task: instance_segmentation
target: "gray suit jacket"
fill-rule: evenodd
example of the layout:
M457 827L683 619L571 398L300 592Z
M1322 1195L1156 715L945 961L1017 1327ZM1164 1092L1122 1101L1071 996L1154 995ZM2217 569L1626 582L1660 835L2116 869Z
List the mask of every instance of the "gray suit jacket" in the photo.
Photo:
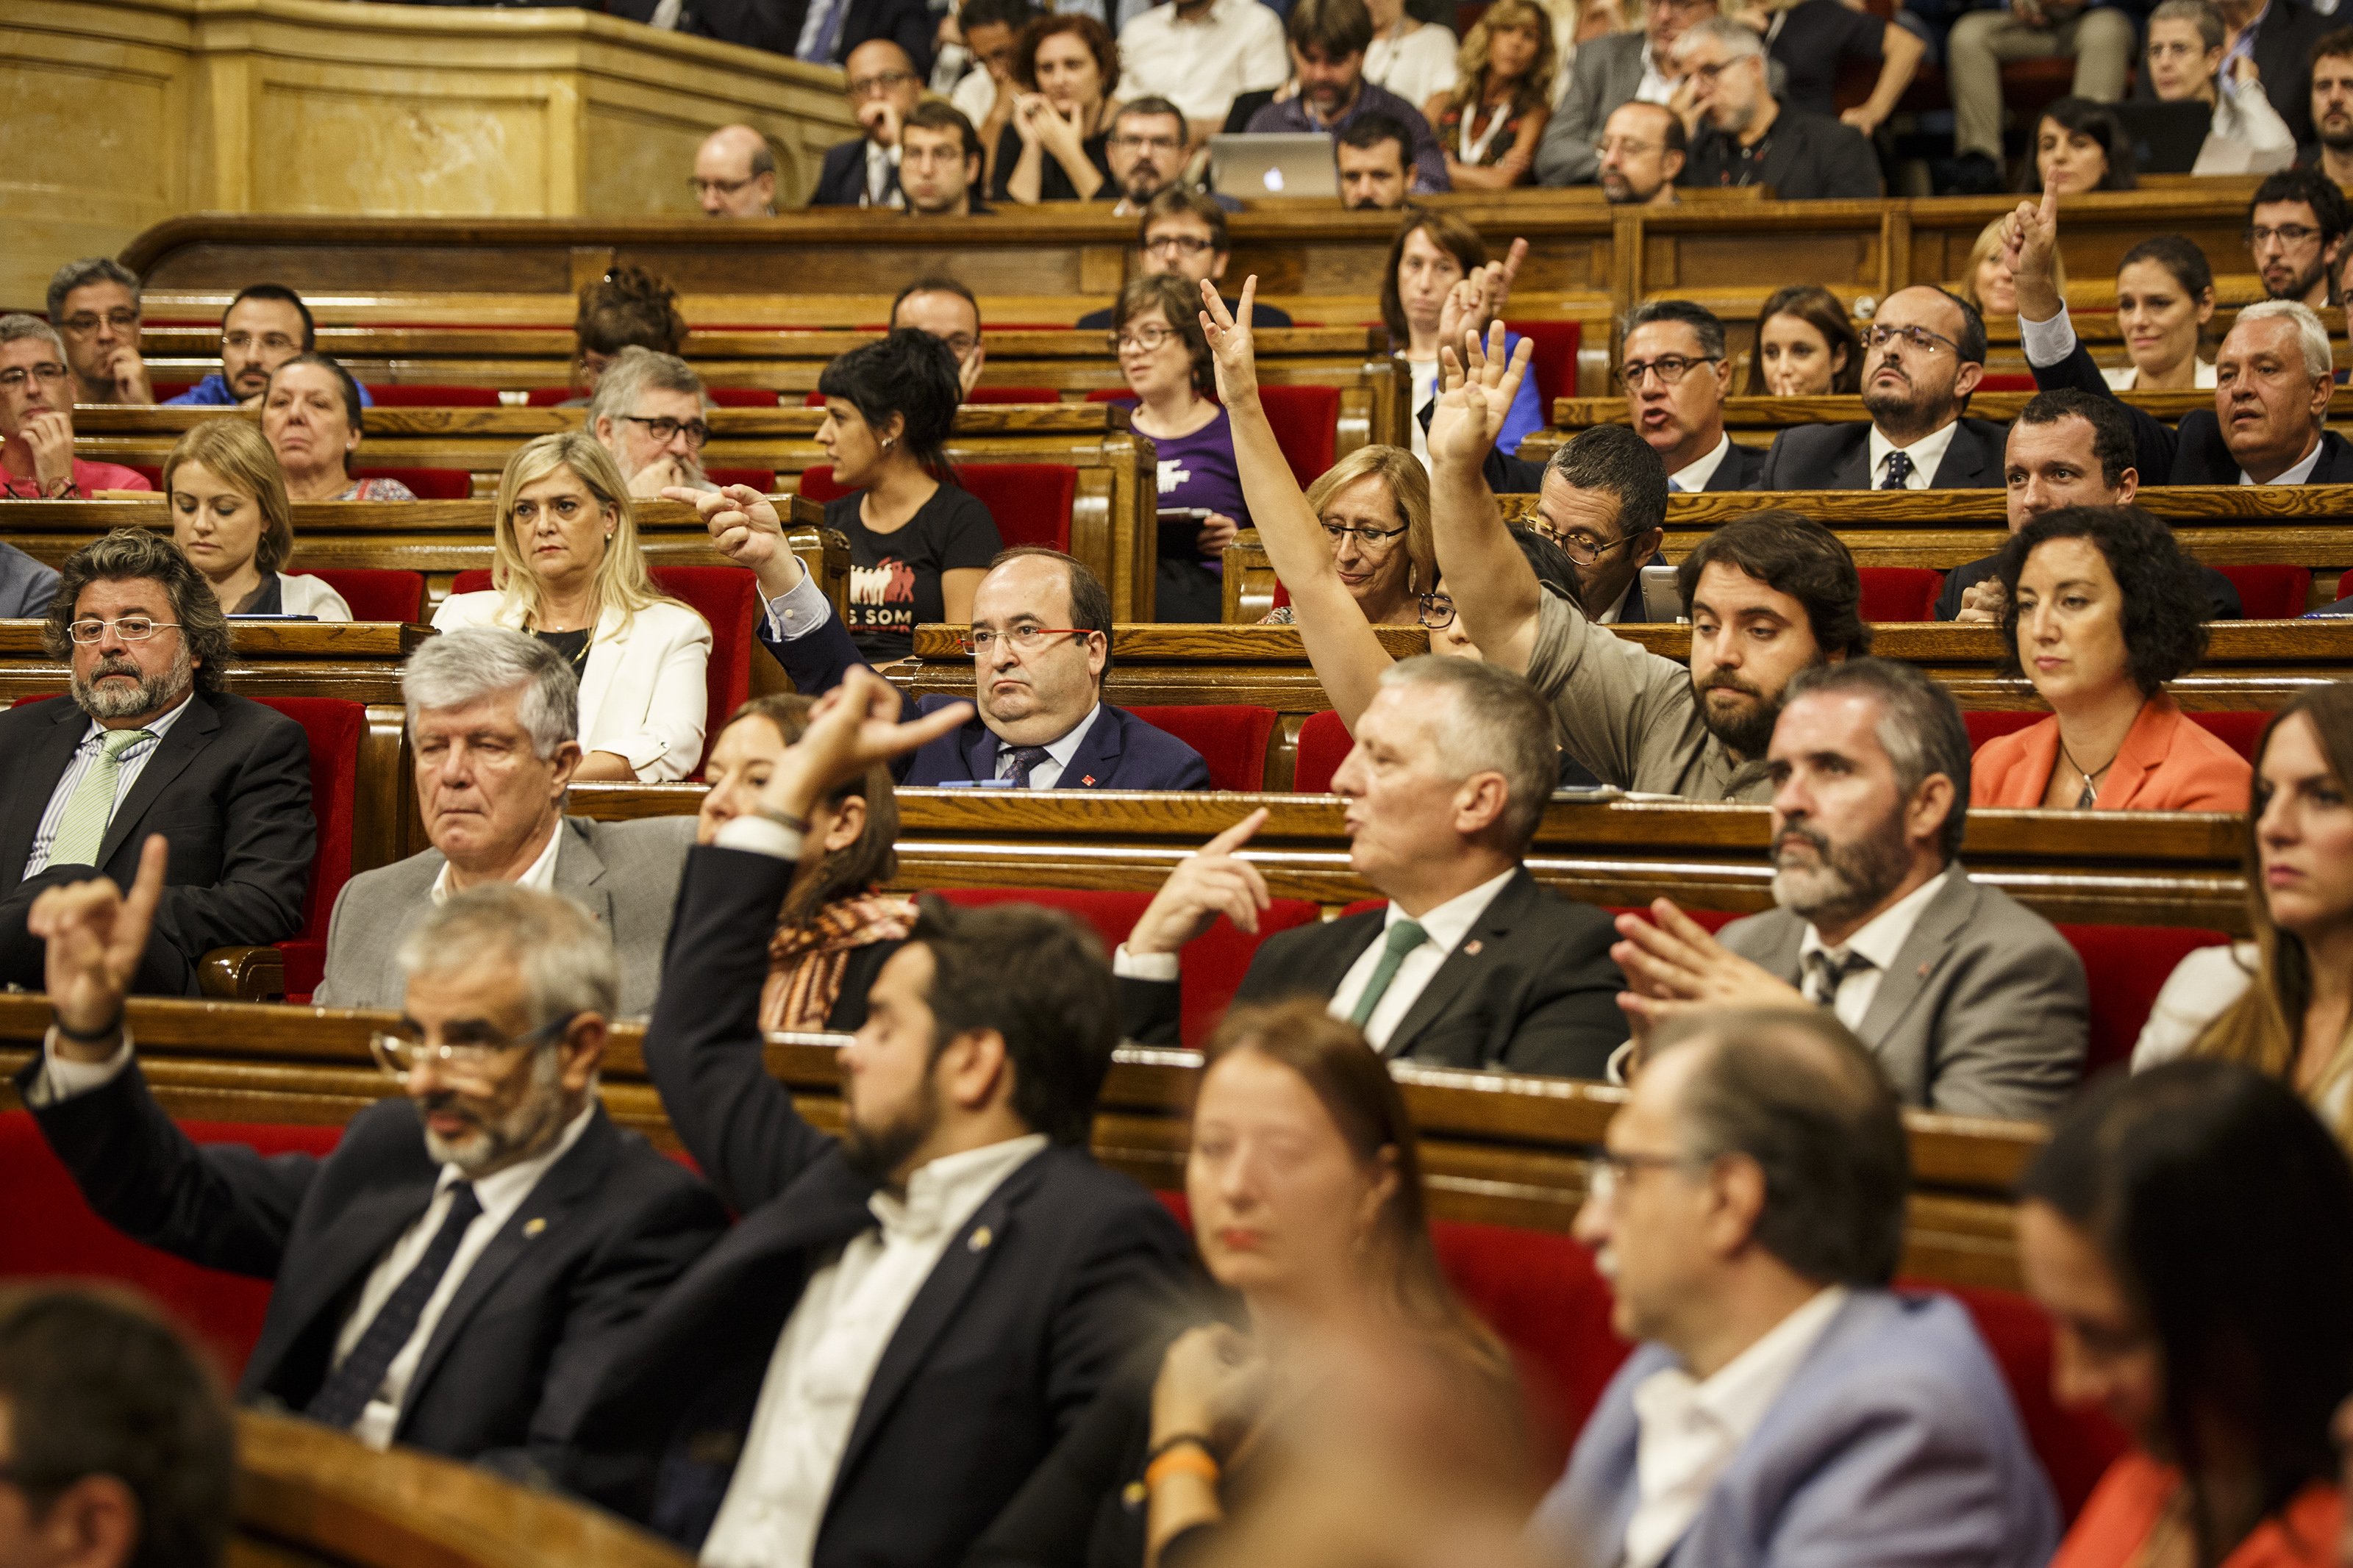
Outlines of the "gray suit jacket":
M0 618L38 618L47 615L59 582L59 573L12 545L0 542Z
M2010 1394L1966 1311L1949 1298L1859 1290L1842 1306L1714 1486L1662 1568L2041 1568L2059 1543L2059 1518L2049 1483L2022 1431ZM1569 1562L1618 1562L1639 1495L1634 1391L1649 1376L1673 1364L1672 1354L1655 1343L1640 1347L1619 1372L1577 1442L1566 1474L1539 1508L1532 1528Z
M2047 1119L2077 1084L2086 1050L2088 985L2080 957L2054 927L1997 889L1974 883L1956 861L1882 981L1856 1034L1873 1051L1905 1104L1947 1113L2018 1120ZM1729 923L1719 935L1725 946L1793 984L1801 984L1799 952L1807 922L1788 910L1773 910Z
M1641 83L1646 35L1640 31L1603 37L1578 47L1567 91L1539 141L1534 165L1536 183L1546 187L1594 183L1599 168L1594 146L1609 114L1634 97Z
M677 891L697 822L692 816L659 817L615 824L566 816L555 863L554 890L582 905L613 936L620 963L619 1016L644 1016L651 1012ZM320 1005L397 1009L406 988L396 959L401 937L431 905L431 890L446 862L440 851L430 848L400 862L363 873L344 884L331 915L324 977L312 1001Z

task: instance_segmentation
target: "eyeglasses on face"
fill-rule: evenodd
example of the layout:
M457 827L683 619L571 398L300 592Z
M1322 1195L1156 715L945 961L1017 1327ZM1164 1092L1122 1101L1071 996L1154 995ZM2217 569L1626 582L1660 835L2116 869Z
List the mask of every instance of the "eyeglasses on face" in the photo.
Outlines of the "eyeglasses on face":
M1108 334L1106 342L1114 353L1123 353L1133 348L1146 353L1155 352L1179 334L1172 328L1155 325L1145 325Z
M690 446L699 449L708 441L712 433L709 426L700 419L682 421L665 416L620 416L625 421L644 426L649 436L658 443L667 443L683 431Z
M2274 226L2250 226L2244 231L2244 237L2250 250L2261 250L2275 241L2284 248L2299 247L2318 238L2322 231L2315 226L2298 224L2285 224Z
M1001 632L987 628L974 628L963 637L963 649L968 656L986 657L993 654L1000 645L1010 647L1017 655L1029 655L1044 647L1050 638L1061 637L1084 637L1090 634L1082 628L1055 628L1026 626Z
M1902 327L1874 324L1862 330L1859 335L1866 349L1875 350L1886 348L1900 340L1915 350L1933 353L1941 348L1957 353L1958 345L1953 339L1918 325Z
M1174 154L1183 144L1180 139L1169 136L1145 136L1122 133L1112 136L1109 140L1109 146L1131 152L1146 150Z
M1213 241L1206 237L1189 235L1163 234L1150 237L1145 240L1142 248L1148 253L1166 258L1197 256L1212 249Z
M141 314L136 309L120 309L103 313L83 312L66 318L57 323L60 330L78 336L93 333L102 325L111 326L118 331L127 331L139 327Z
M1598 158L1606 158L1614 153L1624 158L1641 157L1660 151L1664 143L1646 142L1629 137L1607 137L1595 142L1592 149Z
M1595 1152L1588 1160L1588 1194L1592 1202L1607 1204L1641 1171L1689 1168L1697 1163L1687 1156L1629 1152L1615 1152L1605 1149Z
M1418 619L1419 625L1430 631L1442 630L1451 626L1456 618L1456 609L1451 595L1443 593L1419 595Z
M399 1030L379 1031L370 1035L370 1048L380 1068L395 1080L404 1082L417 1067L429 1063L443 1071L480 1082L492 1076L497 1064L513 1051L542 1045L563 1037L580 1015L565 1015L525 1034L507 1040L428 1043L416 1034Z
M179 623L158 623L144 616L131 616L110 620L92 617L75 620L67 627L70 639L77 644L89 645L100 642L109 627L112 628L119 639L128 642L144 641L159 631L178 628Z
M242 353L249 352L258 346L266 353L292 354L301 348L299 341L283 333L272 332L262 334L258 338L249 332L239 331L222 335L223 348Z
M44 384L58 384L66 379L68 373L66 365L51 362L44 362L28 367L16 366L0 371L0 386L13 392L22 391L29 383L37 381Z
M1404 526L1386 531L1360 525L1353 526L1324 521L1322 527L1335 552L1340 548L1344 540L1353 539L1361 549L1368 552L1378 553L1389 549L1398 538L1409 531Z
M851 79L847 83L848 94L853 100L860 100L889 92L917 79L911 72L895 69L887 69L873 75Z
M1668 354L1648 361L1628 361L1614 373L1620 384L1629 388L1639 387L1646 375L1654 374L1662 386L1673 387L1695 366L1719 363L1721 356L1706 356L1692 357Z
M690 177L687 182L691 191L699 197L707 195L715 195L724 198L731 198L751 185L758 176L748 176L739 180L708 180L698 177Z

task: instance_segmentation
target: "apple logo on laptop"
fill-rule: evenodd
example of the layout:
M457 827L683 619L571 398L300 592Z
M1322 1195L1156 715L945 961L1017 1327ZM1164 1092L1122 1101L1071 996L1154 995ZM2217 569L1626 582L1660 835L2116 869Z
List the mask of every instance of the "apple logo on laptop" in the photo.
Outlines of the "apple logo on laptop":
M1265 188L1271 192L1281 192L1284 185L1283 173L1280 167L1270 167L1265 171L1263 181Z

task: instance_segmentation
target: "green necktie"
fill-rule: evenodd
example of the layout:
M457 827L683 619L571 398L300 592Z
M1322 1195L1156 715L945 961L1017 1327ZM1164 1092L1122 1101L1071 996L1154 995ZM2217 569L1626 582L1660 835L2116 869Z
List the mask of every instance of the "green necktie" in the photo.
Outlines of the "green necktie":
M121 767L121 758L132 746L153 738L153 731L141 729L108 731L100 738L99 754L89 765L64 810L51 845L47 865L94 865L113 812Z
M1383 951L1366 986L1350 1015L1349 1023L1362 1029L1394 980L1405 956L1426 942L1426 933L1419 924L1410 920L1402 920L1388 928Z

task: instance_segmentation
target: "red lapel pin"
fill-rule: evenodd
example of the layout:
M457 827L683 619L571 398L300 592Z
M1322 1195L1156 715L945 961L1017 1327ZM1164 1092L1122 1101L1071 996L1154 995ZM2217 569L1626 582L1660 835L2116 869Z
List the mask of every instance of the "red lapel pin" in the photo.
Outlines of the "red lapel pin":
M1096 782L1094 776L1091 775L1083 775L1082 782L1083 785L1090 786L1094 785Z
M1466 955L1474 956L1480 953L1482 949L1482 943L1480 940L1474 939L1465 944L1463 951Z

